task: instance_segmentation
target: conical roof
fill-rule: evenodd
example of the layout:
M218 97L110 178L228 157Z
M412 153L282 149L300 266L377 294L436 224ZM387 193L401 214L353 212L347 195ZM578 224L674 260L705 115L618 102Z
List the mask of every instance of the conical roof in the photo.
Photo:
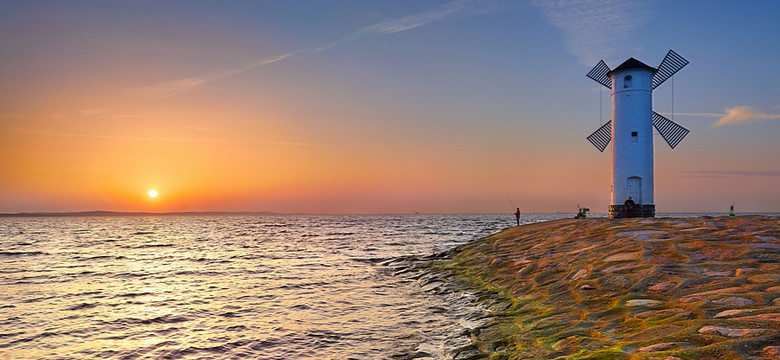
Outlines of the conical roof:
M657 69L647 65L640 61L632 57L631 57L616 68L611 70L607 75L617 71L629 69L633 69L640 68L649 69L657 72Z

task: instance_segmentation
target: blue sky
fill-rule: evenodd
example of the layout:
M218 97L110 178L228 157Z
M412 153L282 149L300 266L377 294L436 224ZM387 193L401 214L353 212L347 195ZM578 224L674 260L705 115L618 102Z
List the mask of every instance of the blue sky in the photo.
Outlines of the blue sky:
M723 211L733 202L746 211L779 211L780 135L780 20L780 3L773 1L265 1L40 1L32 2L0 1L0 73L5 83L0 92L0 148L9 158L0 168L0 211L90 210L265 210L287 212L505 212L508 198L528 211L576 211L576 203L603 212L609 201L609 150L601 154L584 139L610 117L610 93L584 75L602 58L613 68L631 56L656 67L670 48L692 62L654 92L655 109L692 131L674 151L656 139L656 204L659 211ZM158 204L148 204L131 194L143 194L152 186L160 188Z

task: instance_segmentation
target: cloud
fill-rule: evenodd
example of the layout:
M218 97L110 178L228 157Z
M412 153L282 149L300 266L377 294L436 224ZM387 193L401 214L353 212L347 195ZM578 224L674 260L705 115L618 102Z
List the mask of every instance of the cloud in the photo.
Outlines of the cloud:
M296 51L285 54L271 57L250 60L240 66L230 69L218 71L199 76L185 78L166 82L154 85L136 88L130 90L131 92L145 97L158 98L164 98L174 96L207 83L229 77L251 69L278 62L286 59L301 52L302 51Z
M780 114L771 114L763 113L749 106L737 106L725 110L725 113L692 112L677 112L673 115L682 116L712 118L718 118L718 121L711 126L713 127L717 127L725 125L732 125L753 120L767 120L780 119ZM662 113L662 115L671 115L671 113Z
M688 171L692 176L697 177L766 177L768 176L773 177L780 176L780 171L764 171L760 170L752 171L728 171L706 170Z
M652 15L648 1L628 0L536 0L535 4L541 8L544 15L553 26L563 30L567 45L567 51L571 54L578 57L581 64L588 66L593 66L601 59L612 55L617 49L620 42L625 39L629 38L631 31L648 21Z
M450 20L502 11L511 8L512 4L494 1L484 1L460 0L451 2L428 11L384 22L363 28L357 33L369 33L373 32L381 34L387 34L405 31L413 29L435 21L441 21Z
M184 78L153 85L131 89L132 93L146 97L161 98L171 97L211 82L229 77L259 67L282 61L301 53L318 53L329 50L336 46L352 42L364 36L372 34L391 34L411 30L435 21L444 21L508 10L518 6L510 1L494 1L456 0L431 10L383 22L362 28L336 41L325 46L308 49L303 49L276 56L251 60L239 66L198 76Z
M298 142L282 141L276 141L272 140L266 141L256 141L246 142L209 138L175 137L144 137L126 136L95 134L75 133L61 132L51 132L21 129L17 129L13 132L26 135L58 137L75 138L106 139L111 140L142 141L177 142L194 142L217 143L223 143L245 145L274 145L297 146L309 146L312 144Z
M700 117L707 117L718 118L724 116L724 114L722 113L716 113L694 112L677 112L673 113L669 112L658 112L662 115L670 117L673 115L681 116Z
M364 27L328 45L310 50L315 53L329 50L336 46L343 45L355 41L364 36L372 34L391 34L411 30L436 21L449 21L467 17L505 11L518 7L519 5L510 1L493 1L457 0L427 11L420 13L414 14Z
M762 113L755 109L748 106L738 106L726 110L726 113L711 127L718 127L724 125L730 125L752 120L763 120L780 119L780 114L768 114Z
M135 118L153 116L149 114L133 114L121 113L119 109L86 109L77 112L77 114L83 117L93 117L116 118Z

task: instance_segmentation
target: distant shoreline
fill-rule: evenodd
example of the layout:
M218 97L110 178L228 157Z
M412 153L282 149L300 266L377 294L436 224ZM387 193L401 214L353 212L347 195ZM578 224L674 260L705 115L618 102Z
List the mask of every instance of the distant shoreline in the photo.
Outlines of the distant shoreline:
M292 215L272 212L223 212L217 211L195 212L126 212L104 211L97 211L60 212L33 212L11 213L0 213L0 217L109 217L132 216L209 216L220 215L243 216L261 216L284 215Z
M276 216L299 215L332 215L336 216L343 215L431 215L464 214L480 214L478 213L392 213L382 214L378 213L374 214L327 214L305 213L281 213L266 211L189 211L167 212L131 212L113 211L96 210L92 211L54 212L31 212L9 213L0 213L0 218L19 217L111 217L134 216ZM669 217L708 217L727 216L728 212L669 212L656 214L658 218ZM780 216L780 212L741 212L736 215L738 216L761 215L766 216ZM570 214L574 218L575 212L554 212L552 213L524 213L523 216L539 214ZM589 218L601 218L606 217L606 213L591 213ZM484 213L487 214L502 214L499 212L495 213ZM507 214L514 216L511 212L507 212Z

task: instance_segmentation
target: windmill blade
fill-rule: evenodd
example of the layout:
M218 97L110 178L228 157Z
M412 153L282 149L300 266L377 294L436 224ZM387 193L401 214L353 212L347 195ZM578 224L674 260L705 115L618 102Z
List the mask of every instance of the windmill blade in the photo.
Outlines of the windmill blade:
M611 140L612 125L612 121L609 121L593 133L586 138L601 152L604 151Z
M673 150L689 132L689 130L661 115L654 111L653 114L653 124L658 131Z
M657 71L653 77L652 82L652 88L654 89L660 85L689 63L687 60L672 50L670 50L659 66Z
M607 64L602 60L586 75L586 76L598 82L606 87L610 89L612 88L612 84L611 79L606 75L611 71Z

